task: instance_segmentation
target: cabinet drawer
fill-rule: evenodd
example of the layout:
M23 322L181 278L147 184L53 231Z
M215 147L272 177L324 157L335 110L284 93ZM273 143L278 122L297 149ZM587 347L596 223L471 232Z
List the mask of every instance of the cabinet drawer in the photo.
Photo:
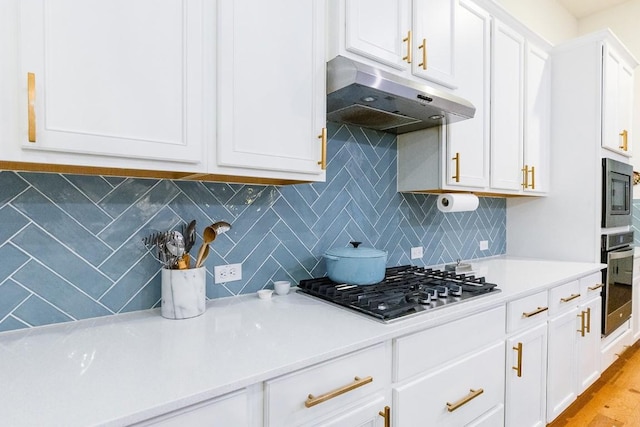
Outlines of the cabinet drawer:
M580 299L580 287L579 282L576 280L560 285L549 290L549 314L552 315L577 306Z
M397 415L397 425L404 427L417 426L437 426L441 427L466 425L494 408L501 408L504 404L505 356L504 341L482 351L420 378L393 389L393 407Z
M505 305L465 318L414 334L394 339L394 381L400 381L454 359L503 337L505 332Z
M541 291L541 292L516 300L512 301L507 304L507 330L510 332L544 321L546 321L548 313L548 291Z
M390 386L390 354L385 343L360 351L266 382L265 391L265 419L268 426L286 426L297 425L308 420L316 420L335 410L341 409L365 397L371 397L375 393L381 391ZM309 394L317 399L332 393L336 395L314 405L315 401L310 399ZM337 393L348 388L352 389L343 393ZM370 376L373 381L366 381ZM355 381L356 376L361 381Z
M589 300L594 296L600 295L603 287L603 280L602 273L598 272L582 278L579 280L581 297L583 301Z

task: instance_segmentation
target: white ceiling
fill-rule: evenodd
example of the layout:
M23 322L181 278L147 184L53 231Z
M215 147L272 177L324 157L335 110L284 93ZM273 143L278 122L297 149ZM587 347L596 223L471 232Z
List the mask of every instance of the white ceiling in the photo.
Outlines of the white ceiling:
M625 2L626 0L556 0L561 4L572 14L579 19L592 14L598 12Z

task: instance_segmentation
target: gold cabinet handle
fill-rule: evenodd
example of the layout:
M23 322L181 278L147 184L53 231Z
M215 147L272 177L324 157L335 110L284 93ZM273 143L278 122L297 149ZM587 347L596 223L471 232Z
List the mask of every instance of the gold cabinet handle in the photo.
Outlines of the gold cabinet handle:
M585 322L585 311L581 311L581 314L580 314L576 316L581 318L581 329L576 331L581 332L581 337L584 337L585 335L585 331L586 327Z
M591 317L591 311L590 307L588 307L586 313L586 319L587 317L586 324L586 333L590 333Z
M384 427L390 427L391 425L391 419L390 408L389 406L385 406L384 411L380 411L379 414L381 416L384 418Z
M310 408L331 399L365 385L373 381L372 375L362 379L356 376L352 383L317 397L310 394L305 402L305 407Z
M522 361L523 345L520 341L517 346L512 348L517 351L517 366L511 368L514 370L516 370L517 374L518 377L522 377Z
M625 129L619 134L622 138L622 145L619 146L619 148L625 151L629 150L628 149L628 131Z
M529 187L528 180L528 174L529 170L528 169L528 165L525 165L521 170L523 174L523 183L520 185L524 188L522 189L526 189Z
M622 356L630 347L630 345L624 345L623 348L622 352L618 353L613 354L618 357L618 358Z
M448 412L452 412L474 399L483 393L485 391L481 388L476 390L470 389L470 393L466 396L453 404L448 402L446 404Z
M528 318L536 315L548 310L548 307L539 307L535 310L530 312L523 312L522 317L524 318Z
M36 93L35 82L35 73L28 73L28 138L28 142L36 142L36 128L35 105L35 97Z
M460 154L458 151L455 156L451 159L455 161L455 173L456 174L451 177L456 181L454 182L460 182Z
M419 65L420 68L421 66L423 70L427 70L427 51L426 38L423 38L422 44L417 48L422 50L422 61Z
M410 64L412 61L412 35L411 31L408 31L406 36L402 41L407 43L407 55L402 58L405 61Z
M322 160L318 161L318 165L320 165L322 170L326 170L327 164L327 130L326 128L322 128L321 134L317 137L322 140L321 141L321 159Z
M530 187L531 189L535 189L535 167L533 166L531 166L531 171L530 169L531 175L531 182Z
M561 302L565 302L565 303L573 300L581 296L580 295L579 293L577 294L572 294L571 296L567 297L561 298Z
M588 290L593 291L597 290L603 287L603 284L597 284L597 285L590 287L588 287Z

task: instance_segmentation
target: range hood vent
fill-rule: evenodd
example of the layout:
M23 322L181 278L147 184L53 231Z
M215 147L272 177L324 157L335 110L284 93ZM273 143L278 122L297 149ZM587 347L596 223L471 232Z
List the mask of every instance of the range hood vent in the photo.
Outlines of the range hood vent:
M338 55L327 64L327 120L393 133L400 134L468 119L475 115L475 107L466 100L443 91L396 76L392 74Z

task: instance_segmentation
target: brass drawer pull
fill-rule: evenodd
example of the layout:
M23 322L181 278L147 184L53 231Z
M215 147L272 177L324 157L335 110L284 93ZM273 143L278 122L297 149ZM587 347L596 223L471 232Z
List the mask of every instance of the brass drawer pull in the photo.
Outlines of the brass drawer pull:
M485 391L481 388L476 390L470 389L470 393L466 396L457 402L453 403L454 404L447 402L446 404L448 412L452 412L469 402L483 393Z
M35 73L28 73L28 138L28 142L36 142L36 128L35 105L35 98L36 94L35 81Z
M628 149L628 131L625 129L618 135L622 137L622 144L618 147L626 152Z
M458 151L455 156L451 159L455 161L455 175L451 177L456 181L454 182L460 182L460 154Z
M528 171L529 173L528 165L525 165L521 170L523 174L523 183L520 185L524 188L522 189L526 189L529 187L528 180Z
M603 287L603 284L599 284L591 287L588 287L588 290L593 291L597 290Z
M322 128L321 134L317 136L321 141L321 159L322 160L318 161L318 165L320 165L322 170L326 170L327 164L327 130L326 128Z
M535 190L535 167L533 166L532 165L530 170L531 174L531 181L530 188L534 190Z
M516 371L518 377L522 377L522 361L523 345L520 341L517 346L512 348L518 352L517 359L517 366L511 368Z
M311 394L308 395L308 398L305 402L305 407L309 408L348 392L372 382L373 380L372 375L362 379L356 376L353 383L347 385L340 388L317 397L315 397Z
M419 65L423 70L427 70L428 65L427 64L427 49L426 38L424 38L421 45L417 48L422 50L422 61Z
M385 406L384 411L380 411L379 414L381 416L384 418L384 427L390 427L391 423L391 419L390 408L389 406Z
M402 41L407 43L407 55L402 58L402 59L408 63L412 63L412 35L411 31L408 31L406 36Z
M523 312L522 317L524 318L528 318L536 315L548 310L548 307L539 307L535 310L530 312Z
M586 324L586 333L590 333L591 317L591 311L590 307L588 307L586 313L586 319L587 317Z
M581 337L584 337L585 335L586 326L585 321L585 316L586 312L585 311L581 311L581 314L580 314L576 316L581 318L581 329L576 331L581 333Z
M572 294L571 296L567 297L561 298L561 302L568 302L573 300L581 296L580 295L579 293L577 294Z

